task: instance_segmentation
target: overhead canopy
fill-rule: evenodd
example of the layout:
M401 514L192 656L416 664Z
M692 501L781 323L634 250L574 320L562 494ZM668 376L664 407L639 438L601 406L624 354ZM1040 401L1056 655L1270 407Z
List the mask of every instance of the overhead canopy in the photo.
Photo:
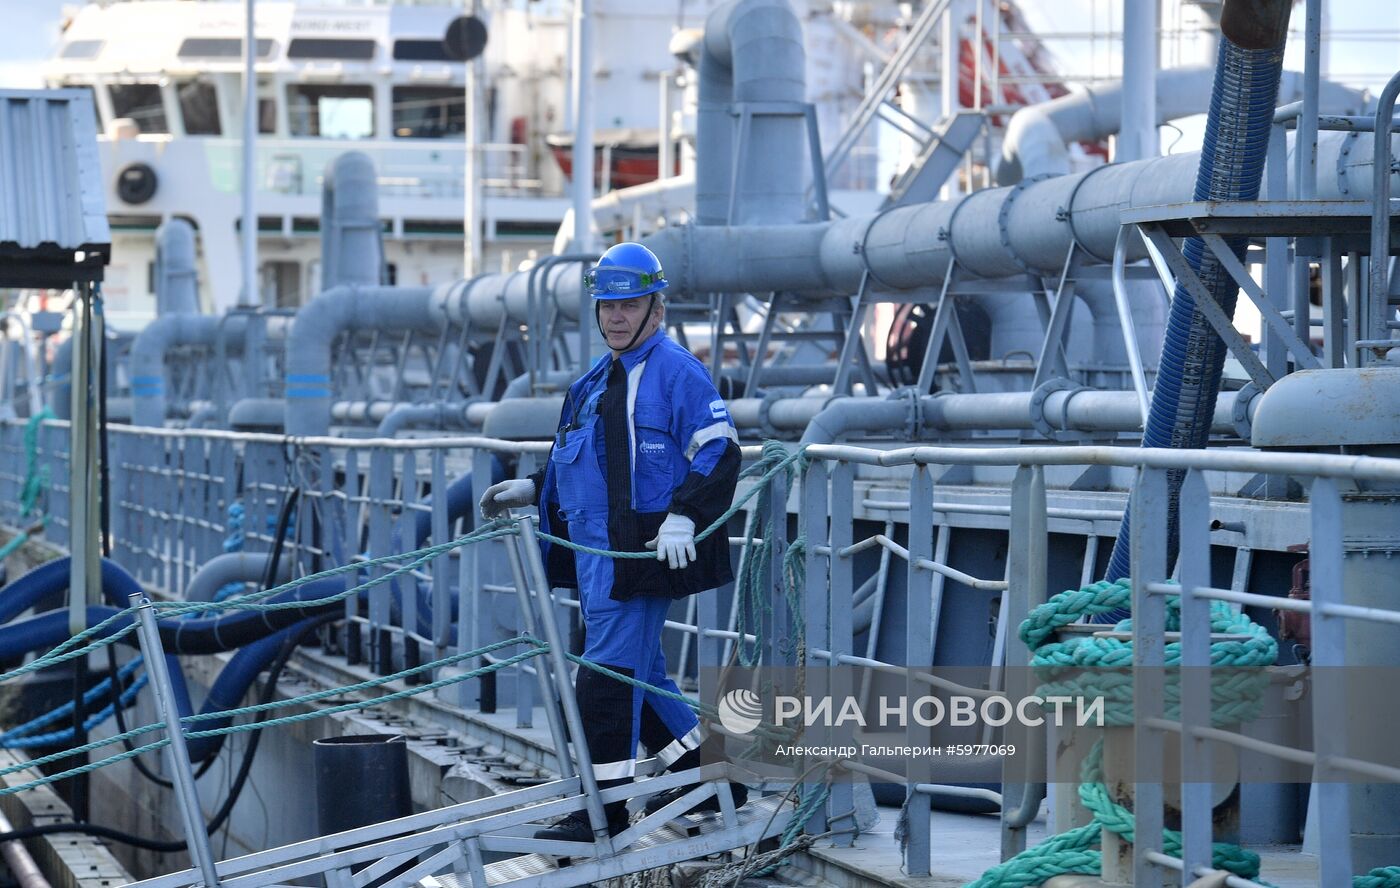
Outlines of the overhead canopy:
M110 241L92 101L87 90L63 89L59 90L0 90L0 287L37 287L68 288L76 281L99 281L110 256Z

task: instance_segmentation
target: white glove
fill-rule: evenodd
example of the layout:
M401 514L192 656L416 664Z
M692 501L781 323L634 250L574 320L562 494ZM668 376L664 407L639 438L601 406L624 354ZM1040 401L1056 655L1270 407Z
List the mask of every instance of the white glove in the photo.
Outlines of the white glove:
M657 550L657 561L666 561L671 569L682 569L697 558L695 546L695 524L690 518L669 512L660 527L656 537L645 544L645 548Z
M501 482L491 486L487 489L480 502L480 512L485 519L493 519L513 508L530 506L534 504L536 491L534 481L527 479L515 479Z

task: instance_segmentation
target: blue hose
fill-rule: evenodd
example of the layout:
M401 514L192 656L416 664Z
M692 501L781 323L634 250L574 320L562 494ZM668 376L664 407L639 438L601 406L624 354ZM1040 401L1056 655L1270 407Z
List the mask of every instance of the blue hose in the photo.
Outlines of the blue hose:
M1195 201L1252 201L1258 197L1283 61L1283 42L1265 49L1245 49L1223 34L1194 195ZM1196 449L1207 445L1227 349L1197 307L1193 296L1178 282L1174 294L1142 447ZM1229 318L1233 316L1239 287L1197 236L1185 240L1183 256ZM1111 581L1130 576L1130 514L1126 510L1105 578ZM1184 471L1169 472L1168 564L1176 552L1178 536L1177 504ZM1225 240L1237 258L1243 260L1249 239L1235 236ZM1128 616L1127 610L1101 615L1095 622L1114 622Z
M71 566L71 558L63 557L46 563L30 570L0 590L0 624L8 623L21 613L51 597L57 597L68 589ZM129 595L142 591L139 585L119 564L104 558L102 562L102 585L104 596L110 604L120 607L127 606Z
M244 611L213 617L189 619L163 619L157 621L162 644L168 654L208 654L234 650L265 638L309 617L344 610L344 602L269 611ZM31 652L49 648L69 638L67 609L45 613L0 629L0 661L14 659ZM264 604L305 601L328 597L344 590L344 579L329 578L315 581L264 600ZM119 613L117 608L91 604L87 609L87 626L93 626ZM130 625L130 617L110 623L100 635L105 638ZM128 634L122 641L135 646L137 640L134 634Z
M468 472L450 482L445 491L449 525L459 519L466 519L467 529L474 529L475 524L472 473ZM422 548L431 535L431 512L419 511L415 517L415 548ZM493 455L492 460L492 484L504 480L505 470L500 460ZM433 500L429 497L424 500L424 504L430 504Z
M22 748L47 745L62 740L62 735L72 736L72 727L36 736L33 732L53 724L70 715L75 707L73 701L69 701L44 714L0 734L0 745L9 748ZM112 678L108 677L85 692L83 697L84 707L90 707L110 695ZM136 657L119 670L118 677L124 681L132 675L142 664L142 658ZM109 707L89 718L85 725L85 730L90 730L112 715ZM138 685L134 684L126 689L126 694L133 695ZM137 684L144 684L144 679L138 679Z

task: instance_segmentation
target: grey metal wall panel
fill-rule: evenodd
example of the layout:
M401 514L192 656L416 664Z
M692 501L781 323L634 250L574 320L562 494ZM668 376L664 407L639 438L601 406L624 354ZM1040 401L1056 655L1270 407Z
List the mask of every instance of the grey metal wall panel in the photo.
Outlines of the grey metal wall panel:
M91 96L84 90L62 89L54 90L0 90L0 250L11 257L28 253L46 254L83 252L109 253L110 235L106 211Z

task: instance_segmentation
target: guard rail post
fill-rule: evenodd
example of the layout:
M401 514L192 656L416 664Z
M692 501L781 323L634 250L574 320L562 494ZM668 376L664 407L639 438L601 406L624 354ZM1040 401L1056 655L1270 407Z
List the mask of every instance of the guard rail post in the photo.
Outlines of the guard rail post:
M129 597L130 606L135 609L139 642L146 669L154 691L158 712L169 740L166 751L177 792L177 801L184 823L187 846L203 877L205 888L219 888L213 853L203 817L180 716L175 701L165 657L151 603L142 593L136 593Z
M554 683L571 739L587 814L600 854L612 855L614 847L584 731L582 719L563 643L555 617L548 580L532 518L527 516L516 520L520 535L509 543L519 546L529 567L539 606L538 613L545 640L549 647L549 659L554 672Z
M919 463L914 466L910 487L906 623L906 700L917 700L925 691L913 674L932 666L933 645L932 628L932 571L919 566L921 561L931 561L934 553L932 523L934 483L929 464ZM908 842L905 853L905 867L910 876L929 876L931 863L931 813L929 800L916 792L916 785L932 783L932 766L928 757L912 758L908 764L906 793L915 796L908 806ZM917 747L932 744L932 733L911 717L906 728L908 746Z

